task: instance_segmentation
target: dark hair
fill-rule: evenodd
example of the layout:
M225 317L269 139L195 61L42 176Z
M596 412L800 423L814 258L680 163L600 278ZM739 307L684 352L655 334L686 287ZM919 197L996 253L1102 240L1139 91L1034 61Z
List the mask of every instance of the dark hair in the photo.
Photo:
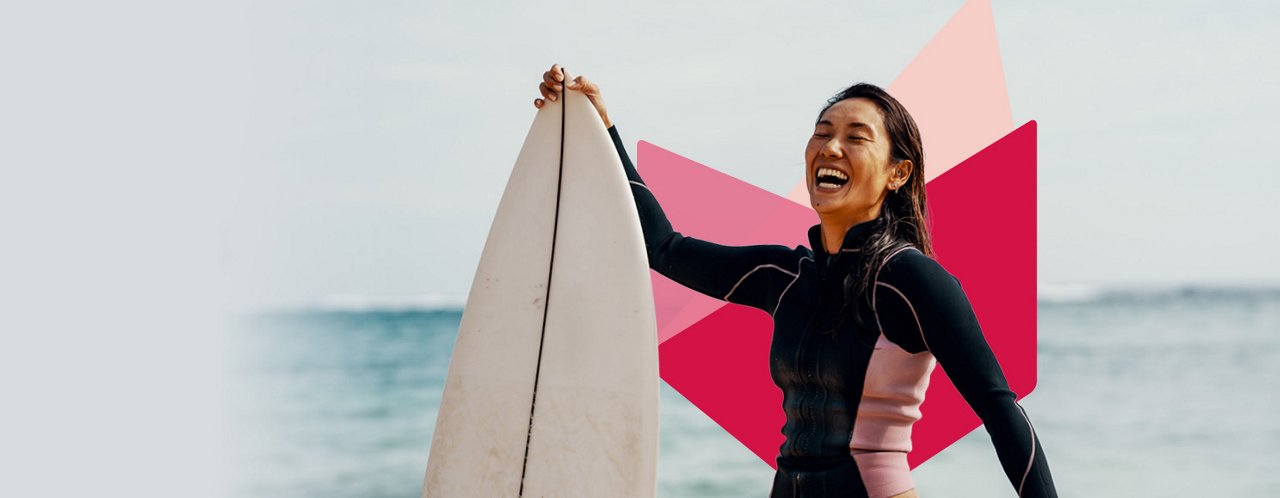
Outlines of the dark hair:
M847 99L862 98L869 100L878 107L890 142L892 162L911 160L914 166L906 184L888 195L883 202L880 216L862 247L865 263L859 272L851 272L844 280L844 298L840 316L840 324L849 313L848 307L853 306L855 320L860 325L864 324L863 314L870 311L875 274L889 255L906 245L914 246L926 255L933 256L933 251L926 221L926 193L924 175L924 157L921 138L916 123L903 105L879 86L867 83L857 83L843 90L829 99L818 115L818 121L832 105ZM866 307L862 308L854 301L860 298Z

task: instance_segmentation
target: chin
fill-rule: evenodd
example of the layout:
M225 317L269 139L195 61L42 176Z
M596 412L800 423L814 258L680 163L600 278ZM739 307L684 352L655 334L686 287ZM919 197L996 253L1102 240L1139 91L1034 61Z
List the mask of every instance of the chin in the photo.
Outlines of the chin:
M812 197L810 204L813 209L820 214L833 214L839 212L843 206L830 203L820 206L814 202L813 202Z

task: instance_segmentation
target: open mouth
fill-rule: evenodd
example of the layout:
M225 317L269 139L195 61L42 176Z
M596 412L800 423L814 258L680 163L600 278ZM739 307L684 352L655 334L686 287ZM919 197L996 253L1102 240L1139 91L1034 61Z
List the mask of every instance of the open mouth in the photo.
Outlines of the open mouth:
M831 168L822 167L817 170L815 177L815 185L818 190L831 191L835 191L840 189L848 183L849 179L845 173Z

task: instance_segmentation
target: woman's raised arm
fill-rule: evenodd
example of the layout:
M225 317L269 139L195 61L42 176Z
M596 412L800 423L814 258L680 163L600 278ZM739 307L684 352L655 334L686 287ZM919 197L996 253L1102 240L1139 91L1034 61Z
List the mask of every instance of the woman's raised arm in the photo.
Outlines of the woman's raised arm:
M727 246L685 236L674 230L656 198L640 176L626 151L619 133L607 116L599 86L580 75L564 85L565 76L559 65L554 65L543 76L539 89L545 99L556 100L565 89L583 92L593 102L612 138L632 191L643 232L650 268L685 286L714 298L761 309L772 314L783 290L798 274L799 256L796 249L780 245ZM535 99L535 106L540 107L546 103L543 99Z

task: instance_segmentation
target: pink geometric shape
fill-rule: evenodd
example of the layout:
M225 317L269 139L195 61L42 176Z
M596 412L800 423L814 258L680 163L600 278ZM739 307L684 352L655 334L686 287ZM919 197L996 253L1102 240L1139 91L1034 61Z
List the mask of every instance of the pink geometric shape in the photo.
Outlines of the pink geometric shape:
M922 136L926 157L925 180L929 181L941 175L975 152L1008 133L1013 127L1013 123L991 8L988 0L971 0L964 5L915 57L886 90L912 113ZM802 180L786 197L807 207L809 202L806 186Z
M938 260L961 281L988 341L1015 393L1021 398L1035 388L1036 340L1036 125L1032 120L927 185L932 229ZM683 331L666 337L660 345L660 366L662 378L771 466L782 441L781 394L768 375L768 354L773 322L765 312L729 303L719 307ZM980 422L946 376L944 366L935 370L922 407L923 418L914 425L909 461L913 468L976 428ZM710 173L695 163L667 162L674 166L694 164L701 180L680 185L684 195L728 189L741 190L741 182L725 175ZM758 233L798 233L815 222L784 217L761 223L751 237ZM750 203L734 200L733 207L786 211L795 204L770 193L771 197L752 196ZM725 203L698 203L677 209L731 211ZM717 242L719 236L688 229L685 233ZM670 178L691 178L680 171L666 171ZM666 209L670 217L677 211L674 206ZM655 194L663 189L650 185Z
M928 184L931 230L938 261L958 278L973 307L983 331L1012 389L1020 399L1034 389L1036 382L1036 255L1036 121L1029 122ZM946 377L944 364L933 372L922 410L923 416L913 428L913 450L908 458L912 466L918 465L979 426L981 422Z
M664 210L675 230L713 242L728 245L781 244L793 247L807 243L807 228L819 222L813 209L778 201L777 195L641 140L637 147L638 169L645 182ZM665 341L724 305L723 301L703 295L674 282L651 270L658 327L659 342Z

